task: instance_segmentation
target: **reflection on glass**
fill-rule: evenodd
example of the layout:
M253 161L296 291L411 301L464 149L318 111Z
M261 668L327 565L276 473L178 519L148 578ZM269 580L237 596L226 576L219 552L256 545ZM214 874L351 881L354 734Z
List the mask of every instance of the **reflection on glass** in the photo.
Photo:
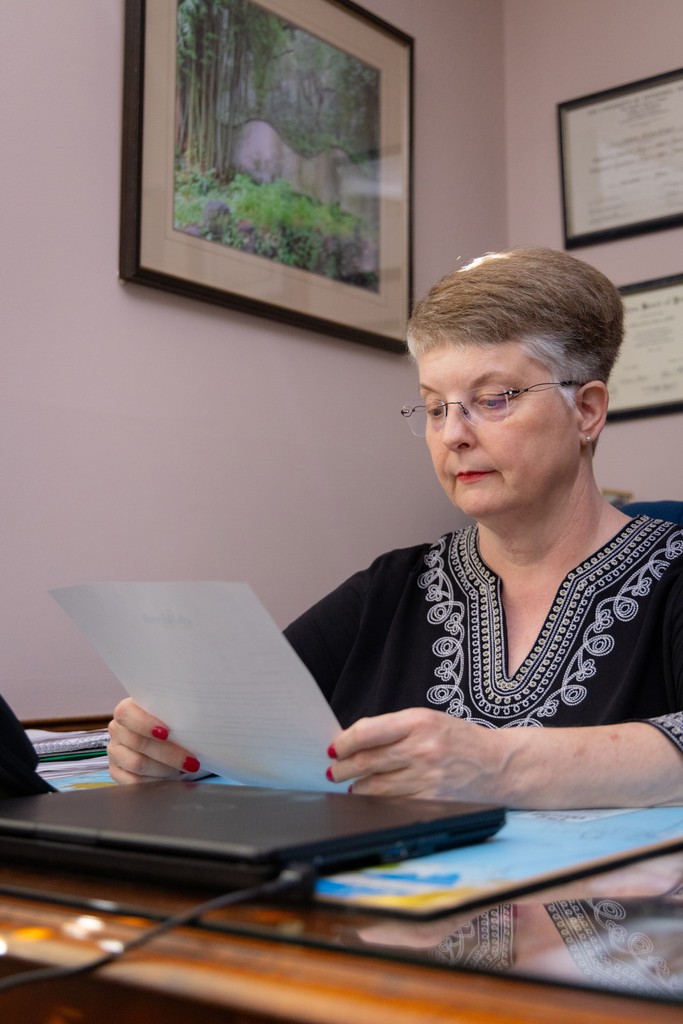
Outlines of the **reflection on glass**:
M509 903L493 906L474 915L463 914L417 923L394 919L379 920L357 928L353 943L426 959L453 968L499 973L594 987L655 998L683 1000L683 854L674 854L634 865Z

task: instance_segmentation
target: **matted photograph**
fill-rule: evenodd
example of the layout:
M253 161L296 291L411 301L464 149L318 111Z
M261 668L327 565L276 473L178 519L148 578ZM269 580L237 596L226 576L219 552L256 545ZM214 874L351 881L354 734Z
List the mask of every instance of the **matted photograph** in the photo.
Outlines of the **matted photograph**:
M619 289L623 297L625 313L625 333L623 345L609 381L610 399L608 419L613 420L683 411L683 274L626 286Z
M565 246L571 248L609 241L621 237L670 228L683 224L683 68L558 105L559 137Z
M354 4L339 0L217 0L205 5L185 0L127 0L120 270L123 279L403 353L403 335L411 301L412 39Z

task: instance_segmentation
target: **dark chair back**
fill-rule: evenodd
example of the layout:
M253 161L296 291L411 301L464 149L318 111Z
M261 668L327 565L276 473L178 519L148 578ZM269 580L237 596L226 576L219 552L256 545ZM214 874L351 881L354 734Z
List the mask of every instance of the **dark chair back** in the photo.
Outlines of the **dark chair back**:
M621 511L632 517L643 514L648 516L677 524L683 525L683 501L664 500L649 502L637 502L629 503L621 507Z

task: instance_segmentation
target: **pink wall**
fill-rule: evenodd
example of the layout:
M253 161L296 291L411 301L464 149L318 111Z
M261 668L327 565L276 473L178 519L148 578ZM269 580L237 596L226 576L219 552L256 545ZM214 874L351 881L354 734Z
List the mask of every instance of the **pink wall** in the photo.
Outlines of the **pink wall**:
M683 61L681 46L683 15L681 0L504 0L508 232L510 245L537 243L558 247L563 245L555 104L682 67ZM680 414L608 424L596 455L596 471L603 487L632 492L639 501L660 498L683 499L683 481L680 452L683 435L683 419ZM683 227L573 251L602 270L619 286L683 273Z
M413 390L413 370L401 357L117 282L122 16L121 0L26 2L6 5L0 42L3 152L0 452L3 492L0 689L22 716L106 713L122 692L46 593L51 586L96 579L246 579L282 625L352 571L389 547L430 539L460 520L441 494L419 443L412 443L396 412ZM364 0L365 6L416 38L415 114L415 288L419 294L457 261L508 244L562 244L555 103L680 66L680 0ZM633 490L637 497L683 497L679 455L681 418L672 416L609 425L597 454L602 486ZM579 251L621 284L681 272L682 230L675 230Z
M122 692L47 594L48 587L95 579L247 579L282 625L350 573L389 547L431 539L459 520L434 481L424 452L402 425L396 410L413 391L413 370L404 358L144 289L117 281L118 207L123 3L118 0L36 2L6 4L0 41L3 146L0 461L3 482L0 689L22 717L106 713ZM416 129L415 250L417 291L422 291L460 258L505 245L502 24L499 0L366 0L366 6L416 38Z

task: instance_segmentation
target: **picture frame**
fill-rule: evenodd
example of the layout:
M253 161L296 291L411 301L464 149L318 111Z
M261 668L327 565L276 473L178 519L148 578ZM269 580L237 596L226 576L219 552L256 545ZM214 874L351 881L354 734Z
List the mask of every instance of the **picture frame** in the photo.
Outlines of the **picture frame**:
M633 492L610 488L602 488L601 492L604 498L614 507L619 509L633 500Z
M558 120L564 240L567 249L683 225L683 68L558 104Z
M623 343L609 382L610 400L607 420L622 420L630 418L683 412L683 274L620 287L625 313L625 330Z
M405 353L404 332L412 298L412 115L413 39L348 0L223 0L213 6L173 0L126 0L121 206L119 267L120 279L395 352Z

